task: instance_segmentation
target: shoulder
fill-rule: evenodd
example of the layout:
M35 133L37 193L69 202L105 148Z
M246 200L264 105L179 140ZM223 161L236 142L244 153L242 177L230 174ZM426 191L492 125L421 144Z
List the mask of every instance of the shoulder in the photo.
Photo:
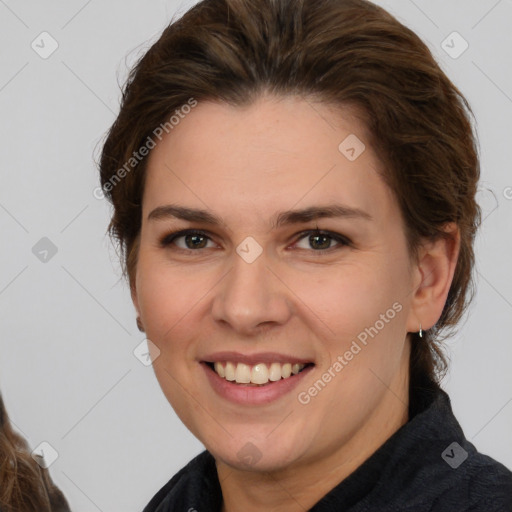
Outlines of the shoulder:
M454 504L453 510L469 511L502 512L512 512L512 472L503 464L482 452L466 438L460 425L453 414L450 400L447 394L443 392L445 404L445 425L456 441L448 444L441 454L442 463L440 473L448 484L445 497L451 496L458 500L458 504Z
M438 389L428 395L424 394L425 404L411 419L385 446L389 456L385 465L388 470L381 477L374 494L372 504L377 505L391 488L398 492L390 509L408 512L512 512L512 473L505 465L482 453L466 438L460 425L453 414L449 397L443 390Z
M468 500L472 507L468 510L474 511L499 512L512 512L512 472L502 464L490 457L476 451L468 458L465 472L461 476L465 481L467 486Z
M382 478L378 486L379 492L373 496L371 502L375 510L388 510L380 506L385 498L392 501L389 510L405 512L512 512L512 472L501 463L488 456L481 453L467 440L461 438L459 442L449 443L445 441L426 443L417 450L409 452L409 456L402 459L400 466L393 466L386 477ZM390 488L396 492L395 497L390 497Z
M425 457L425 464L418 474L417 489L424 489L424 496L428 496L427 486L432 490L432 499L425 510L440 512L512 512L512 473L506 466L487 455L482 453L470 442L463 437L457 441L444 445L433 443L434 452L433 457Z
M436 475L432 475L429 482L437 489L426 509L430 511L469 512L512 512L512 472L503 465L490 457L474 451L470 451L467 459L457 469L449 466L439 466Z

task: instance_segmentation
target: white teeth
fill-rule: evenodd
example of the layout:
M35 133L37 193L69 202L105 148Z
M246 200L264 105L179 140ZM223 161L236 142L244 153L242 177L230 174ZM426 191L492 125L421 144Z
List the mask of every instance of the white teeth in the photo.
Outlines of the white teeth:
M282 376L283 378L287 378L290 377L291 373L292 365L289 363L285 363L287 364L282 365Z
M282 378L281 371L281 367L280 363L273 363L270 365L269 374L269 380L272 381L277 381L281 379Z
M224 378L226 375L224 368L221 363L217 362L214 363L214 368L215 370L219 375L220 376Z
M225 368L225 376L226 380L230 381L234 381L235 379L235 367L232 362L227 362Z
M265 363L260 363L252 366L242 363L238 363L226 362L225 364L220 362L214 362L214 369L219 376L229 381L235 381L240 384L249 384L262 385L266 384L270 381L273 382L288 378L292 375L298 374L305 366L304 364L293 364L289 363L281 364L276 362L271 363L269 368Z
M235 379L237 383L250 383L251 381L251 367L243 363L238 363L235 373Z
M291 370L294 375L299 373L300 369L301 369L299 364L293 364L292 366L292 370Z
M251 382L255 384L266 384L269 380L269 371L266 365L262 363L256 365L252 368L251 377Z

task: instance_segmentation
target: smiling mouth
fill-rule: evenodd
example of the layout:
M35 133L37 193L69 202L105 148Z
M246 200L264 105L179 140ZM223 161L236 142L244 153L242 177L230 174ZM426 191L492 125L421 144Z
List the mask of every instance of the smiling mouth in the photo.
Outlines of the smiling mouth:
M205 364L220 377L235 384L250 386L264 386L270 383L288 379L300 373L306 368L315 365L312 363L303 364L295 363L284 363L274 362L270 364L263 363L259 363L255 365L249 365L244 363L226 362L210 362L204 361Z

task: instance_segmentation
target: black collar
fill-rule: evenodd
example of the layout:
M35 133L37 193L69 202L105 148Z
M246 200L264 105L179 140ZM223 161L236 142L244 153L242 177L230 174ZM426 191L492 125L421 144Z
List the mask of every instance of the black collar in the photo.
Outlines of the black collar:
M470 510L470 500L482 499L482 494L488 493L489 503L499 501L501 492L503 503L508 503L512 496L512 472L489 457L478 453L473 445L465 439L462 429L453 414L449 397L438 385L431 382L410 391L414 407L410 409L409 421L396 432L359 467L326 495L312 508L312 512L406 511L417 512L436 510L436 512ZM203 512L219 512L222 504L222 494L213 457L207 450L196 457L167 483L155 496L143 512L163 512L195 510ZM475 490L475 483L471 480L485 468L492 468L491 481L486 483L480 478L482 490ZM482 510L512 510L512 508L482 508ZM498 484L503 485L500 491L491 487Z

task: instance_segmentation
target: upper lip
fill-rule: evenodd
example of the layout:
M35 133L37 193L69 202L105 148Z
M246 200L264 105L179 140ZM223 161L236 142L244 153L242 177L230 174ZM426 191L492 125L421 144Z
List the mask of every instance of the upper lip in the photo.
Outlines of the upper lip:
M210 363L219 362L230 362L243 363L249 365L255 365L259 363L263 363L270 364L276 362L283 364L287 363L298 364L305 364L312 363L311 359L298 358L297 356L276 353L272 352L263 352L252 354L245 354L233 351L223 351L209 354L200 359L202 361Z

